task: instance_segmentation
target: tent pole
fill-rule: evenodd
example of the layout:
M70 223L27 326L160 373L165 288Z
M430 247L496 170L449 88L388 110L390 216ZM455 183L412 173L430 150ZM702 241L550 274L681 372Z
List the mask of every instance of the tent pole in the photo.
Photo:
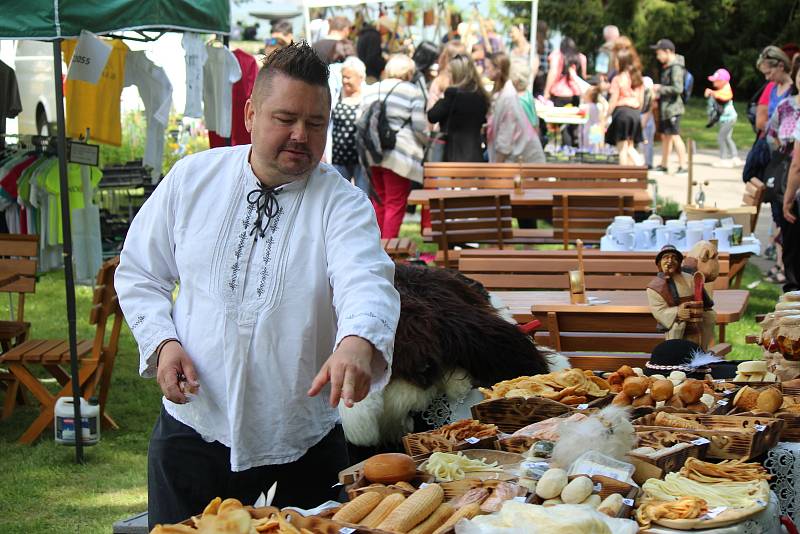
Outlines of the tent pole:
M538 15L538 0L532 0L531 5L530 39L530 64L532 65L536 62L538 53L537 46L537 37ZM534 79L538 72L538 71L533 74ZM539 65L539 70L541 69L541 65Z
M57 128L57 147L60 184L62 228L63 236L63 253L66 294L71 375L74 410L76 455L76 463L80 464L84 463L83 453L81 407L80 403L81 395L78 367L76 326L76 309L72 254L71 228L66 149L66 135L65 116L63 104L62 68L61 63L61 39L54 39L53 44L53 57L55 74L54 79L56 94Z

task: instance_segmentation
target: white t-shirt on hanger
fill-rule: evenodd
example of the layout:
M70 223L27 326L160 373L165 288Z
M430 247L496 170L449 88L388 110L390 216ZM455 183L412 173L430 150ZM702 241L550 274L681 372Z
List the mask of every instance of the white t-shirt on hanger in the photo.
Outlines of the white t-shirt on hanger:
M200 35L188 32L183 34L182 41L182 45L185 51L186 77L186 94L184 115L188 117L200 118L203 116L202 107L203 75L203 68L207 59L206 47Z
M241 79L241 68L234 54L228 49L224 47L219 47L209 44L206 48L208 57L203 70L203 96L205 115L205 121L207 129L215 131L220 137L230 137L232 122L232 84Z
M126 59L125 86L136 85L145 107L145 114L147 122L147 136L143 163L153 168L152 176L155 181L161 175L165 140L164 133L169 120L169 114L172 103L172 86L163 68L157 66L145 56L145 52L141 51L129 52Z

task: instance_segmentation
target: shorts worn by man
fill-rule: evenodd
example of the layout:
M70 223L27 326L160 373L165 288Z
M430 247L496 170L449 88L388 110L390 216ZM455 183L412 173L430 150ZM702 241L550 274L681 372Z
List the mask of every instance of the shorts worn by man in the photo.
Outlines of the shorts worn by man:
M327 65L303 42L276 51L266 59L245 109L245 120L253 145L215 149L184 158L176 164L133 221L125 243L115 281L121 305L140 349L142 377L156 376L164 394L162 412L151 438L148 462L149 524L180 521L200 512L214 496L235 497L250 505L277 480L276 505L315 506L330 497L337 472L349 463L337 409L340 399L347 407L388 382L400 302L393 283L394 266L381 247L374 212L366 196L320 160L324 148L330 108ZM177 281L180 285L174 305L172 295Z

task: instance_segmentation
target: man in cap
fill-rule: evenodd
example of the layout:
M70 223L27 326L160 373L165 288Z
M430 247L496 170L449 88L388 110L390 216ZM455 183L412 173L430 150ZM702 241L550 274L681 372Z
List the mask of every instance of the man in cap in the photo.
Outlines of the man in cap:
M665 245L657 255L655 261L659 271L657 276L648 285L646 290L652 314L666 334L666 339L681 339L685 337L687 324L692 318L692 310L694 302L694 280L692 275L681 270L684 255L672 245ZM714 335L714 327L716 320L716 315L713 309L713 302L703 289L701 333L701 345L704 349L708 347Z
M657 60L662 64L662 69L659 83L653 86L658 99L659 115L658 131L662 136L662 161L655 171L668 172L668 161L673 144L677 153L679 162L677 174L688 173L686 147L680 136L680 120L685 110L682 95L684 91L684 85L686 70L683 57L676 54L674 43L668 39L661 39L655 44L650 46L655 51Z

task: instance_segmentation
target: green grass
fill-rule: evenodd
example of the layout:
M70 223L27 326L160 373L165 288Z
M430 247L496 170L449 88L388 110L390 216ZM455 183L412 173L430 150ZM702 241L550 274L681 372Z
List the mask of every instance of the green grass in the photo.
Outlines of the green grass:
M718 150L717 137L720 128L716 125L711 128L706 128L707 119L705 99L693 96L689 101L686 107L686 112L681 120L681 136L685 139L690 138L695 140L697 149ZM748 150L754 141L754 134L747 119L746 112L747 102L735 102L738 118L734 128L733 137L738 150Z
M104 432L99 446L85 448L86 464L79 466L74 464L74 449L55 445L50 431L34 446L19 445L15 441L39 412L32 406L18 407L11 419L0 422L0 473L0 532L6 534L23 533L109 533L113 522L146 509L146 458L149 435L159 410L160 394L154 381L138 377L138 352L126 326L122 332L119 352L115 367L108 409L120 425L120 430ZM38 338L67 338L63 273L53 273L41 277L36 292L26 302L26 318L33 323L33 335ZM741 345L745 334L757 332L753 315L768 312L773 308L779 294L778 286L762 283L751 291L750 304L744 319L728 328L728 340L734 344L734 357L739 358L757 358L761 352L755 347ZM88 318L91 295L91 288L81 287L77 293L79 338L89 338L94 334ZM420 241L418 225L408 224L403 226L403 234ZM744 285L761 277L756 268L748 265ZM0 316L7 316L7 308L0 307ZM435 246L424 246L428 250L435 250Z

